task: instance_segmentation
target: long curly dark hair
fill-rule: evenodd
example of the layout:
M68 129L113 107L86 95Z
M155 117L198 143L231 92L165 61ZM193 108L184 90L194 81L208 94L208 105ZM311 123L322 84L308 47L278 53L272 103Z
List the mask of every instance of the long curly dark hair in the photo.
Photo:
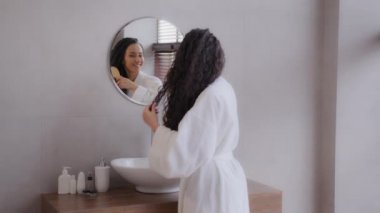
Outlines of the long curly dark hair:
M116 67L120 71L120 75L126 78L129 78L128 73L124 66L123 62L124 60L124 56L127 49L131 44L139 44L141 47L141 45L136 38L128 38L128 37L120 40L114 47L111 51L110 65Z
M154 100L158 104L166 95L166 99L164 103L164 116L163 121L165 126L173 130L178 130L178 125L186 113L194 104L200 93L218 77L220 76L224 66L225 61L224 52L218 39L207 29L194 29L186 34L178 50L174 61L167 75L162 88Z

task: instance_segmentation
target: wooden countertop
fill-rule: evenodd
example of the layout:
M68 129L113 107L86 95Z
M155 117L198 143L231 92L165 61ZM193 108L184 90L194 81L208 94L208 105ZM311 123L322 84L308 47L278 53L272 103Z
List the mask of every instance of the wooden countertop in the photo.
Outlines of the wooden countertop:
M178 193L158 194L149 194L137 192L132 188L127 187L112 189L105 193L99 193L93 197L86 195L59 195L55 193L42 194L42 213L125 213L173 213L177 212L177 201ZM260 213L281 213L282 203L282 192L269 186L250 180L248 180L248 185L250 205L251 212Z

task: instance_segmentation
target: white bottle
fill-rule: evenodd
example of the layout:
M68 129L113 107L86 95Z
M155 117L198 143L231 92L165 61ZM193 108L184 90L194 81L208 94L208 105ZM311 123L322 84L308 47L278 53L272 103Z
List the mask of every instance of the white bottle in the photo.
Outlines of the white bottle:
M75 175L71 175L70 186L70 194L76 194L76 189L77 185L75 177Z
M104 158L102 156L99 166L95 166L95 187L97 192L104 192L108 191L109 186L110 174L110 167L106 165Z
M83 192L84 189L85 191L85 176L83 172L79 172L77 182L77 192L78 194L82 194Z
M68 194L70 191L70 182L71 178L69 174L68 173L67 169L71 168L69 167L63 167L62 173L58 178L58 194Z

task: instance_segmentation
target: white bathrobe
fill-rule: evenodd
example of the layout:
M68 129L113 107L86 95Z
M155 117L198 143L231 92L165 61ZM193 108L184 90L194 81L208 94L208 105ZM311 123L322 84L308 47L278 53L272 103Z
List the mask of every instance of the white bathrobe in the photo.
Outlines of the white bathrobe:
M159 90L162 85L161 81L158 77L144 73L143 71L140 71L137 76L134 82L138 85L137 89L133 92L128 92L128 96L129 96L134 100L144 104L150 104L158 93Z
M229 83L223 78L219 77L199 95L194 105L185 115L179 124L178 131L173 131L163 126L159 126L154 134L153 139L152 146L149 153L149 161L152 168L161 175L168 178L173 178L177 177L181 178L180 186L178 212L183 213L248 213L249 211L247 184L244 172L238 161L233 157L233 151L237 146L239 138L239 131L236 98L233 90Z

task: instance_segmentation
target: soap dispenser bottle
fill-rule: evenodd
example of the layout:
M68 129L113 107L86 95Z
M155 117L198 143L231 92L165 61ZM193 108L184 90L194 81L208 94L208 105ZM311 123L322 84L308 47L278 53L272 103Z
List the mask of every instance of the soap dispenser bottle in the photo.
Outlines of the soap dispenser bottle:
M58 194L68 194L70 191L70 183L71 177L68 173L68 169L71 167L63 167L62 173L58 178Z

